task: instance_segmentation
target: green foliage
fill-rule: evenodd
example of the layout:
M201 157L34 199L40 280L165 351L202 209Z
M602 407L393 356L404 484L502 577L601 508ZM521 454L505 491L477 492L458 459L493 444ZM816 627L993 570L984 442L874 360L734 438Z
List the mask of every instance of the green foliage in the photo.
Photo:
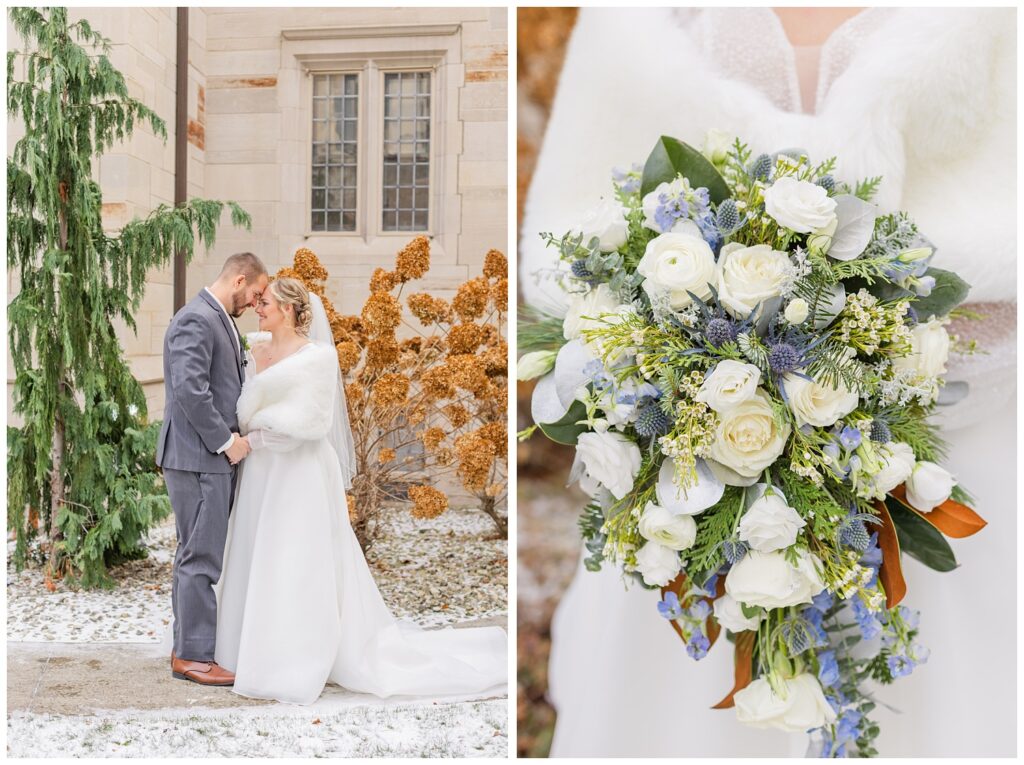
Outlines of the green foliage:
M661 182L670 182L680 175L688 179L693 188L707 187L712 203L717 204L731 196L730 189L717 170L699 151L678 139L662 136L658 141L645 163L642 179L641 196L645 195L656 188Z
M105 569L111 559L136 556L145 530L170 511L166 492L153 460L159 423L148 423L145 396L124 359L112 322L121 320L134 329L133 315L143 298L147 271L167 265L176 249L190 259L197 244L212 246L225 203L195 199L179 209L162 206L111 237L102 229L102 191L92 177L93 161L114 144L130 137L137 125L145 125L155 135L166 139L164 120L130 95L124 78L108 60L109 43L85 21L69 23L67 8L12 8L9 18L27 48L7 53L7 103L9 116L24 123L25 132L8 161L7 267L17 277L17 294L9 304L10 348L15 370L14 411L24 422L22 429L8 429L8 527L16 536L15 562L24 565L29 541L40 530L46 537L52 574L77 574L88 587L110 582ZM227 203L233 225L249 226L249 216L234 203Z
M948 446L940 435L938 426L927 420L928 410L916 403L905 406L887 408L878 414L888 425L893 440L906 443L911 447L917 460L940 462L946 457Z
M785 468L781 467L774 471L788 505L797 509L801 516L808 520L813 537L819 540L837 540L838 525L846 515L844 508L846 498L837 499L836 494L843 491L843 487L833 485L830 489L823 486L819 486Z
M563 332L563 320L530 306L520 306L518 310L519 316L517 331L518 350L523 354L538 351L558 351L566 342Z
M687 569L693 582L702 585L725 561L721 543L733 536L737 525L742 503L743 489L727 485L721 499L714 505L696 517L698 527L697 542L687 553L690 562Z

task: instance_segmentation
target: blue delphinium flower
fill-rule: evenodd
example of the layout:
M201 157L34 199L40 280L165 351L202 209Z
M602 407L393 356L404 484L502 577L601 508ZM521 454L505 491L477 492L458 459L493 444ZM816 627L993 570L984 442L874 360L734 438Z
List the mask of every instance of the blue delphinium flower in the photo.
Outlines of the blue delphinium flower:
M869 640L881 634L882 630L882 625L874 612L870 611L860 597L855 597L850 601L854 615L857 621L860 632L863 639Z
M878 532L872 532L870 538L868 546L864 551L860 559L861 564L875 569L876 573L882 562L882 556L881 551L878 545Z
M908 656L901 654L890 654L887 659L887 665L891 675L894 678L904 677L912 673L916 663Z
M659 203L655 211L655 222L663 232L670 232L678 220L688 218L690 214L690 208L682 193L674 196L666 192L659 195L658 199Z
M693 632L687 644L687 652L694 660L700 660L706 656L711 644L700 628L696 628Z
M818 653L817 657L819 662L818 678L824 687L829 687L836 685L840 679L840 671L834 650L828 650Z
M844 426L839 435L839 440L841 445L846 449L851 451L859 447L862 439L862 435L860 430L851 426Z
M712 610L711 607L705 599L697 599L688 611L688 615L693 619L699 621L703 621L710 615Z
M675 592L669 591L657 605L660 615L665 618L671 620L679 618L684 614L678 596Z

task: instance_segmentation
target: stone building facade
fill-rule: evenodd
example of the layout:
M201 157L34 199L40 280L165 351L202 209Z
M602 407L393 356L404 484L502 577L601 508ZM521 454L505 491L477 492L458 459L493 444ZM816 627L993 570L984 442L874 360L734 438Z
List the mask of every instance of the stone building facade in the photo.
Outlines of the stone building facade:
M508 247L507 8L331 8L191 8L189 12L188 194L238 202L253 216L251 232L232 228L225 214L214 249L198 253L188 269L187 293L190 297L216 276L225 257L237 251L255 251L273 271L289 263L296 249L306 246L316 252L330 273L328 295L341 312L358 312L368 292L368 279L377 266L389 267L397 250L414 236L426 232L432 239L432 268L421 287L447 298L458 283L478 273L487 249ZM144 127L97 162L96 171L104 193L104 221L110 230L173 200L176 18L173 8L100 8L74 10L112 42L111 62L126 76L131 94L157 112L168 124L166 142ZM170 268L150 274L146 295L136 319L139 333L119 333L138 378L144 382L152 418L162 416L163 384L160 357L164 333L173 314L172 277ZM21 134L19 124L8 123L8 152ZM238 324L243 331L256 329L251 310ZM8 25L8 47L19 44Z

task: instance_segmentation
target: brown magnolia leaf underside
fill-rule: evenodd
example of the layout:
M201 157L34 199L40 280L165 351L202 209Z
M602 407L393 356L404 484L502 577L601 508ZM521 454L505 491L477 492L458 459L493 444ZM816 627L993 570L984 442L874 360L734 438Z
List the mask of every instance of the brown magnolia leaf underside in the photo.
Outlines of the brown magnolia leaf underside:
M986 526L987 522L972 509L967 506L950 499L934 508L931 512L925 513L919 511L910 505L906 497L905 485L900 485L888 493L902 504L945 535L952 538L964 538L975 534Z
M886 595L886 607L890 609L899 604L905 596L907 589L906 583L902 572L900 547L895 527L885 503L880 501L875 504L882 522L879 527L878 534L878 542L882 555L882 563L879 570L879 578L884 588Z
M735 706L734 695L750 684L753 678L753 653L757 632L752 630L748 630L738 634L735 641L735 666L734 687L724 699L711 708L716 709L727 709Z

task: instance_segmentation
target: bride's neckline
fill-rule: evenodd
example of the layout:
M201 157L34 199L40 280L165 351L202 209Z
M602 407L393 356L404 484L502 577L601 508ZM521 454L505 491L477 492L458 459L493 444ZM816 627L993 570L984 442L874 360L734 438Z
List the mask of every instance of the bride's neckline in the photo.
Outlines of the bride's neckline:
M291 353L270 364L262 369L255 369L255 375L258 376L277 366L291 358L303 352L305 349L314 345L313 341L307 341L307 342ZM255 366L255 358L254 360L254 368Z

